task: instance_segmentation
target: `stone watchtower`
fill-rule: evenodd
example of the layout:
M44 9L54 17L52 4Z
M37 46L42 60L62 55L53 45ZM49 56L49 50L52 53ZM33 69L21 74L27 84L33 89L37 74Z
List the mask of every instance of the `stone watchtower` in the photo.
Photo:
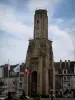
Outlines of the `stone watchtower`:
M50 40L48 40L48 20L47 11L45 10L37 10L35 11L34 20L34 38L30 40L29 39L29 44L26 57L26 66L29 70L31 74L28 77L28 89L27 87L29 95L36 93L39 94L49 94L50 91L53 87L53 79L52 81L53 77L52 71L53 67L53 56L52 45L52 41Z

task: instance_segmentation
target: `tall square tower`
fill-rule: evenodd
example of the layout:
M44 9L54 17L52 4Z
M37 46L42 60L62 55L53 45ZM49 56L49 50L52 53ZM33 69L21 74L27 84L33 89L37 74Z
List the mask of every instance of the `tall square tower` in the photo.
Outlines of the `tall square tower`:
M50 94L48 93L52 90L50 89L53 89L53 57L52 42L51 40L48 40L48 20L47 11L45 10L40 9L35 11L34 20L34 34L33 39L29 40L29 44L26 57L26 66L31 74L28 77L28 89L27 87L29 95L36 93L39 94L47 94L45 95Z

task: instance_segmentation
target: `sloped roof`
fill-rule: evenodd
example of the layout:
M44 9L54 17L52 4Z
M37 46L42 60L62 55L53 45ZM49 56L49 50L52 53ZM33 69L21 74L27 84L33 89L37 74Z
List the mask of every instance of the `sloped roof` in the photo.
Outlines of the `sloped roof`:
M3 67L3 71L4 75L3 74L4 78L8 77L8 64L4 64L6 65L0 65ZM15 71L12 69L15 68L18 64L15 65L10 65L9 78L10 77L18 77L19 76L19 72L16 73L16 76L11 76L11 74L10 73ZM20 66L20 72L24 72L25 67L25 63L22 63ZM23 76L22 74L21 76Z
M69 73L74 73L74 67L75 61L70 61L70 65L69 67L68 62L66 62L66 66L65 67L65 62L62 62L61 64L61 68L60 66L60 62L56 62L54 63L56 71L57 69L59 73L63 73L62 72L63 69L67 69L68 73L71 74Z

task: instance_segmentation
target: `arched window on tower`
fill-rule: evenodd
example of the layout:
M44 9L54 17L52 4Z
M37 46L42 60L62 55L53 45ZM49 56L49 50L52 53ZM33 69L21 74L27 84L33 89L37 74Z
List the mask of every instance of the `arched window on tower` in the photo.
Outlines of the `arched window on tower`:
M39 20L37 18L37 24L39 24Z

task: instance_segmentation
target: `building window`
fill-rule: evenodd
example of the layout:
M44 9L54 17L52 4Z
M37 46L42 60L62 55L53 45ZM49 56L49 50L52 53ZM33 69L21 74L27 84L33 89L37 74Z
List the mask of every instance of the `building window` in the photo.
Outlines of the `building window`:
M63 74L67 74L67 70L65 70L67 69L63 70Z
M68 87L70 87L70 83L68 83Z
M63 80L66 81L66 77L64 75Z
M14 79L13 84L16 84L16 81Z
M64 74L66 74L66 70L64 70Z
M39 24L39 20L37 20L37 24Z
M70 80L70 76L68 76L67 79Z
M18 84L20 85L20 88L22 88L22 83Z

